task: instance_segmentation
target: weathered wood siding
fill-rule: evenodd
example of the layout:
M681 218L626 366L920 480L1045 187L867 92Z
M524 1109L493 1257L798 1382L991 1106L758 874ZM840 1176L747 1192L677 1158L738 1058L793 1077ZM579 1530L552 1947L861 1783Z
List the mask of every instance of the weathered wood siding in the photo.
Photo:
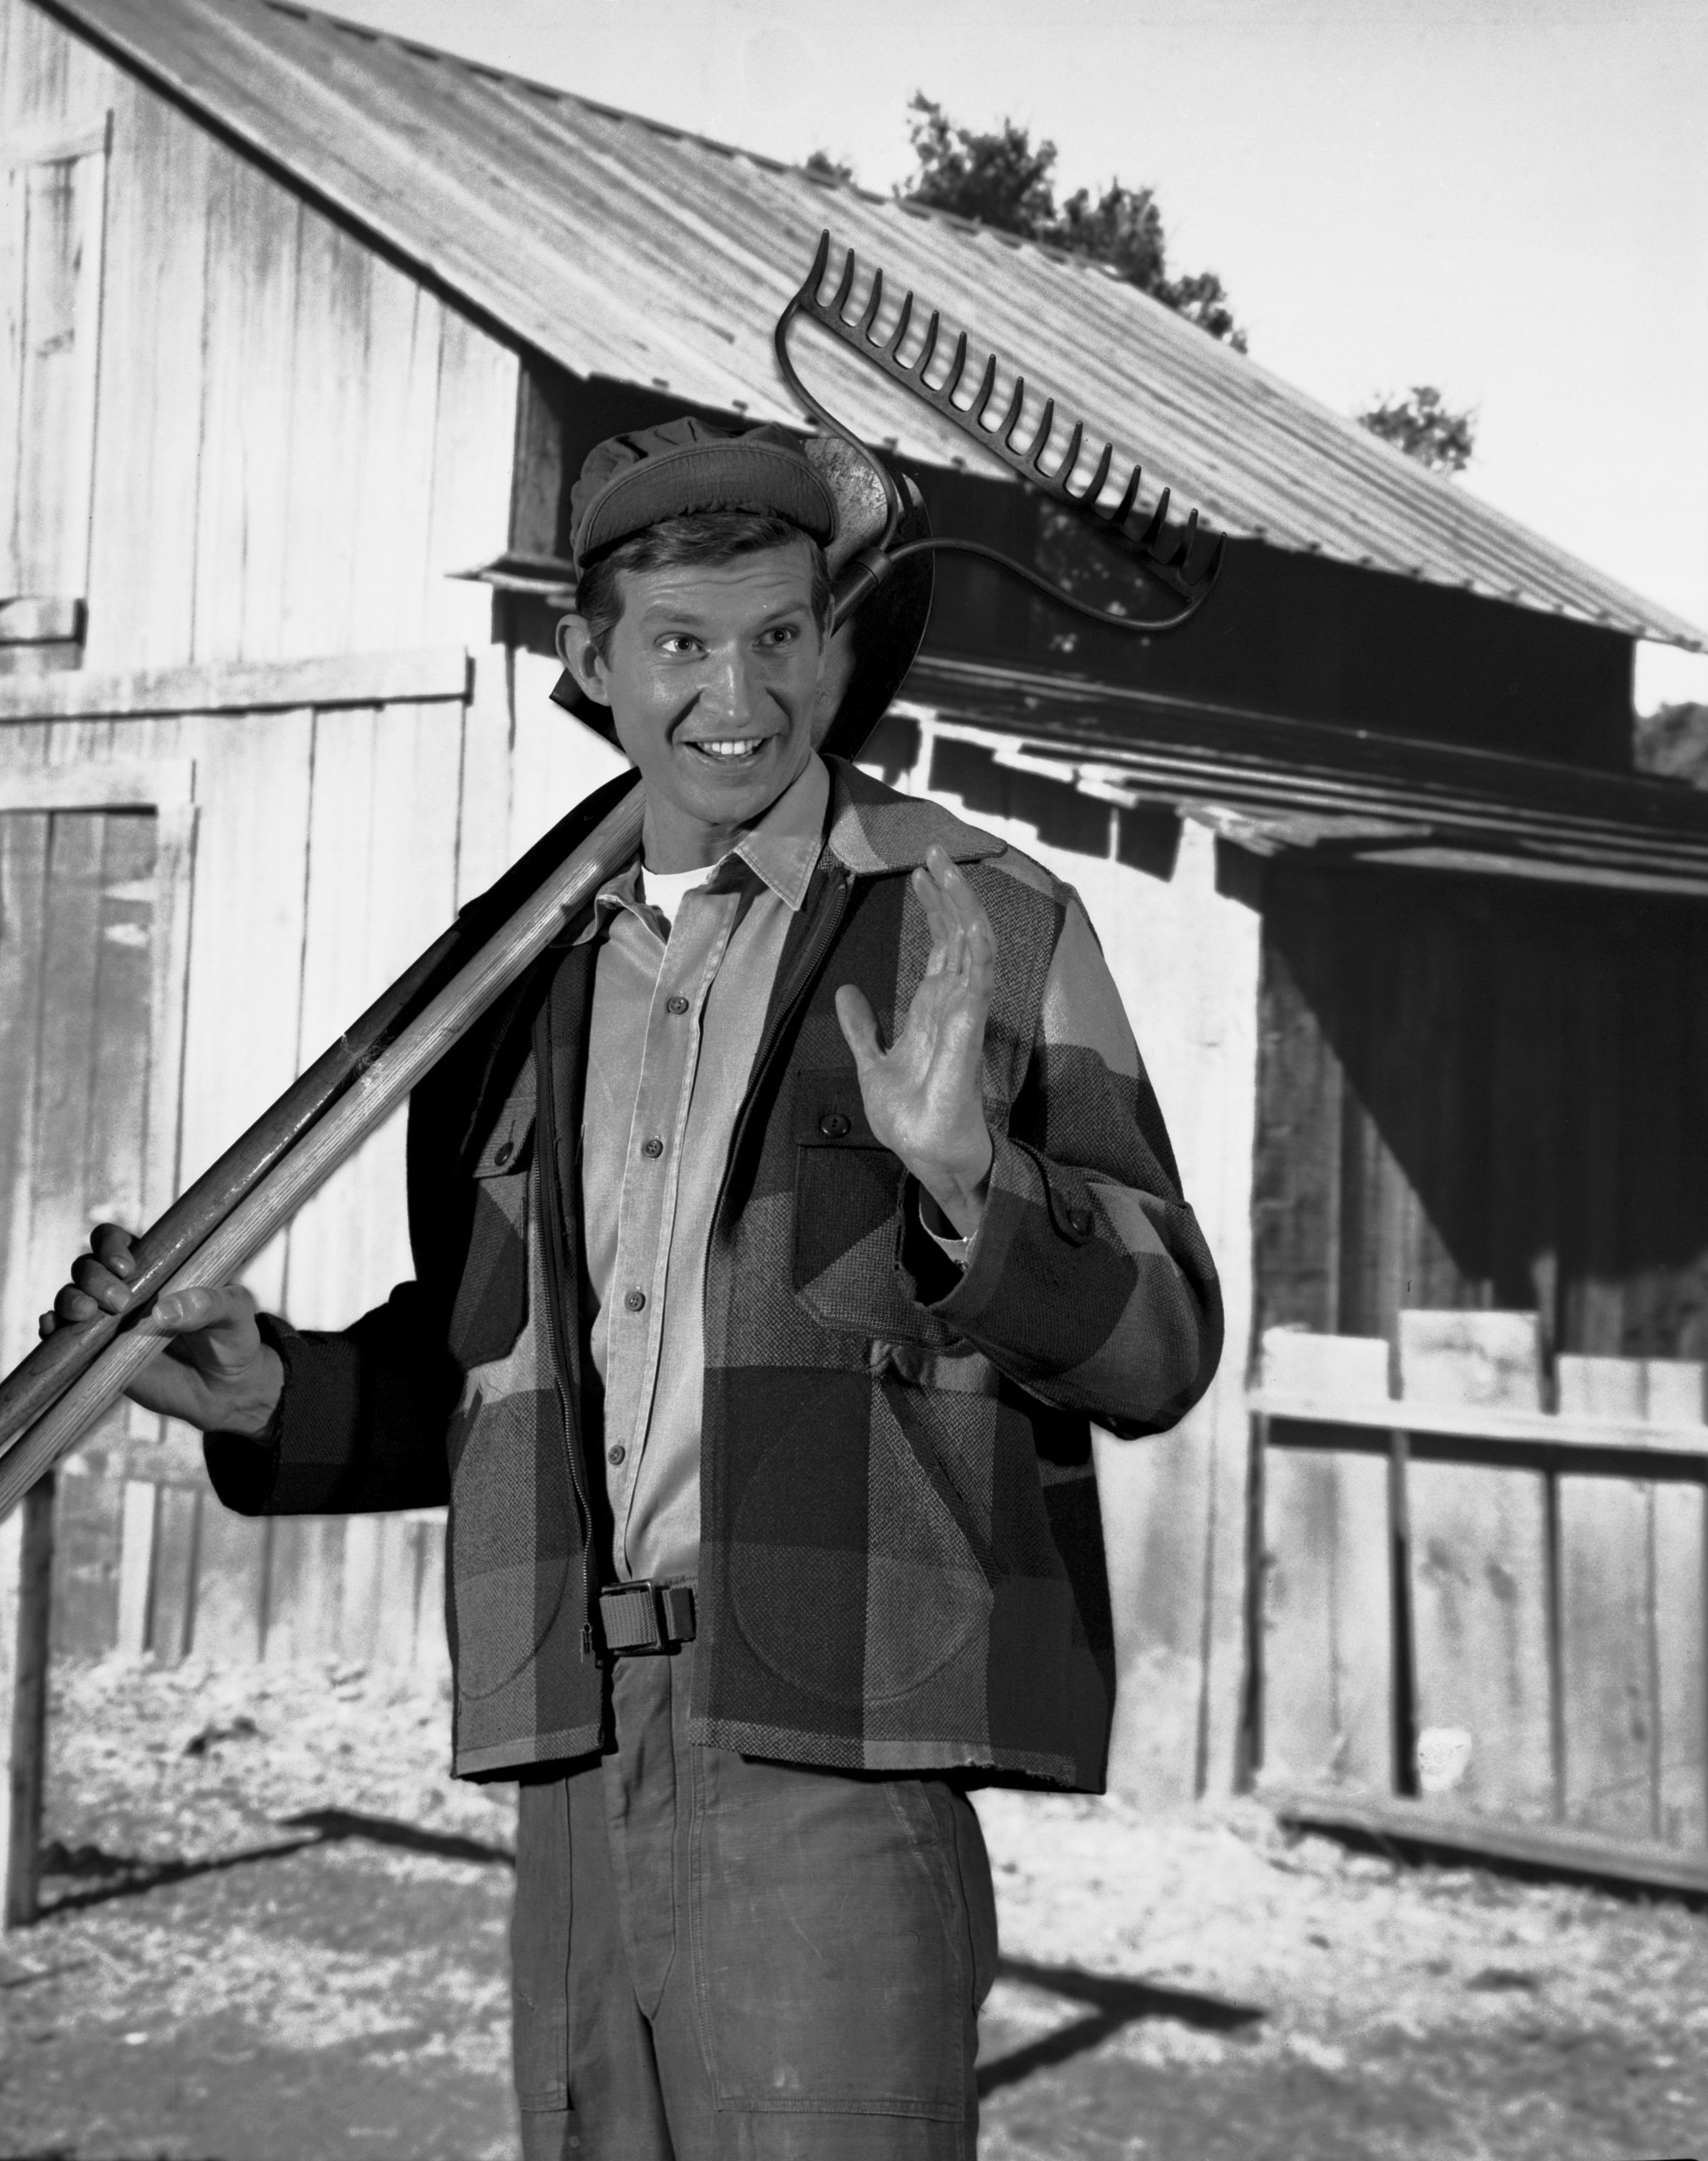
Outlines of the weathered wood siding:
M517 369L513 353L138 83L107 65L24 0L0 0L0 143L44 141L112 119L107 169L92 482L87 508L87 666L164 666L195 659L272 659L488 638L490 612L486 589L446 580L503 547L508 530Z
M549 703L549 664L489 648L474 666L452 648L311 667L191 669L174 685L190 709L161 713L158 683L60 677L62 704L79 695L107 712L0 721L0 961L7 1104L0 1169L0 1319L8 1364L28 1347L34 1320L94 1216L138 1221L199 1172L449 920L457 907L617 763L605 744ZM61 1648L278 1657L315 1651L431 1663L442 1659L440 1527L420 1519L256 1524L227 1516L204 1493L198 1438L133 1410L102 1428L61 1477L58 1635ZM258 1299L305 1325L342 1325L409 1274L400 1116L378 1131L245 1273ZM110 795L122 810L80 809Z

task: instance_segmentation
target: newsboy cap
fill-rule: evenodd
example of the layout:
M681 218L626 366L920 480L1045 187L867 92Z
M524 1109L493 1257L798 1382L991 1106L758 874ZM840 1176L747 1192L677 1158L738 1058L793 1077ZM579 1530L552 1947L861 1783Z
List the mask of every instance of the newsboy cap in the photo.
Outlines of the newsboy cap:
M729 509L770 513L783 518L827 546L838 529L836 497L791 437L781 428L768 424L736 433L690 416L654 427L622 433L599 444L588 456L571 492L571 554L577 570L621 541L667 518L701 511Z

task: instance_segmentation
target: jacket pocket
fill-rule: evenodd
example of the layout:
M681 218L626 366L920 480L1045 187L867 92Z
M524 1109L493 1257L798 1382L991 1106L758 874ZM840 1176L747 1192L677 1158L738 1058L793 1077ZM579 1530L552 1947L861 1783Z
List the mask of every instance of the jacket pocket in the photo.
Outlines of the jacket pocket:
M793 1289L814 1317L828 1327L870 1338L944 1346L957 1340L952 1330L925 1313L901 1263L905 1171L898 1159L878 1140L870 1127L852 1067L799 1073L792 1107L792 1134L795 1153L792 1271Z
M471 1168L476 1190L468 1251L450 1321L449 1346L464 1371L508 1356L521 1334L529 1311L527 1253L535 1101L532 1089L507 1102Z

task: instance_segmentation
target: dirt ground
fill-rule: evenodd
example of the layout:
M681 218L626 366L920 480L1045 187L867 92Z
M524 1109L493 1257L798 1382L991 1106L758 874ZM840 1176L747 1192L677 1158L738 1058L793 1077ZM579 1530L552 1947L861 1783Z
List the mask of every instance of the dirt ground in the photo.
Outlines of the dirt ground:
M396 2153L419 2161L497 2161L514 2153L507 2059L506 1933L513 1795L445 1777L445 1709L436 1693L398 1675L319 1669L140 1669L112 1662L61 1668L55 1713L46 1918L0 1942L0 2158L17 2161L337 2161ZM1708 2151L1708 1914L1461 1868L1403 1867L1316 1837L1289 1839L1257 1804L1221 1805L1159 1820L1119 1802L997 1794L981 1799L1001 1902L1004 1968L982 2019L983 2161L1636 2161Z

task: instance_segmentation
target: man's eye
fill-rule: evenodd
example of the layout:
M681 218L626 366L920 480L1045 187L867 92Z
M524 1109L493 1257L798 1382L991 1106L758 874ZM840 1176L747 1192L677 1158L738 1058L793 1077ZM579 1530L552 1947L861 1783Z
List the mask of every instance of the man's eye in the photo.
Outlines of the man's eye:
M791 625L774 626L766 635L772 644L790 644L797 640L799 634L797 627Z
M679 654L693 653L699 649L699 641L690 633L665 633L659 641L659 649L669 654Z

